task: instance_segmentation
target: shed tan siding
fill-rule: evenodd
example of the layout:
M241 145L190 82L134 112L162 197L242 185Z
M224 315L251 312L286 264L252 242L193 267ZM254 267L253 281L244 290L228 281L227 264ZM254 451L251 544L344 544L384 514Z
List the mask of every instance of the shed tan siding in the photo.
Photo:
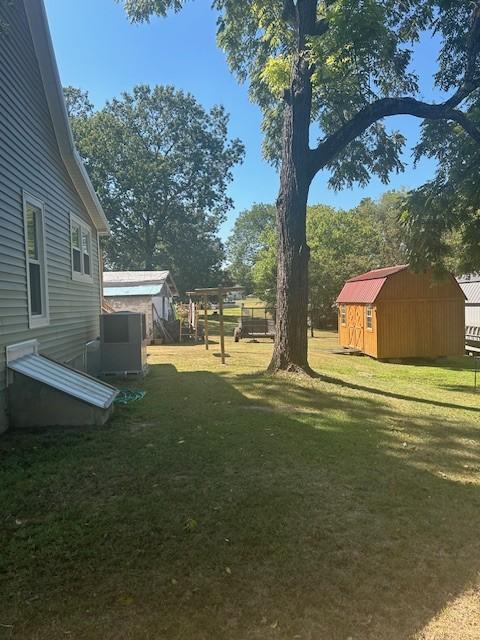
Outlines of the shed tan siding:
M0 3L0 18L8 24L8 30L0 39L0 158L0 426L6 422L2 410L6 380L5 363L5 345L37 337L42 352L63 362L71 362L82 355L84 343L98 335L100 295L97 233L70 179L59 153L30 33L22 2ZM23 223L22 195L24 190L44 202L50 321L50 326L29 330L28 321L26 271ZM70 212L88 222L92 232L92 265L93 283L72 282L70 244Z
M408 271L403 271L388 278L377 299L378 317L378 358L425 357L433 358L442 356L461 355L464 351L464 298L459 286L452 276L436 282L429 271L418 275Z

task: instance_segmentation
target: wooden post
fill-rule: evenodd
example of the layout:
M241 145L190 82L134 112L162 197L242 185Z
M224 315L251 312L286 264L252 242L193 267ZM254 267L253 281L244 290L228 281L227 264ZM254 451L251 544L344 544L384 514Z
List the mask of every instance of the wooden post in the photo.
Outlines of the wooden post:
M222 364L225 364L225 345L224 328L223 305L224 304L223 299L223 290L220 286L218 289L219 315L220 314L219 318L220 338L221 356L221 360Z
M208 296L204 296L204 325L205 323L204 330L204 334L206 350L210 349L209 348L208 324Z

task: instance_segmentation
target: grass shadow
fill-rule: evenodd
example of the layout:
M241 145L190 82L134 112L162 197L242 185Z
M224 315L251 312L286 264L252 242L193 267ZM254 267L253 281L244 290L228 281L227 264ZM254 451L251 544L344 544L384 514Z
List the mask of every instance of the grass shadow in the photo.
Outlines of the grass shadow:
M322 387L269 376L221 376L205 371L179 373L172 365L151 365L151 375L142 383L147 392L144 400L120 409L108 427L87 432L50 430L26 435L11 432L1 442L0 498L3 512L0 531L5 542L0 562L0 578L3 595L0 620L13 625L6 636L56 640L67 633L90 639L190 638L194 639L301 638L409 640L453 597L473 581L479 568L480 493L477 485L466 481L480 467L478 426L451 416L439 423L439 405L418 414L414 399L391 393L385 399L408 401L402 412L367 387L331 383ZM454 475L462 470L468 478L458 482Z
M435 406L443 408L454 409L479 413L480 407L475 407L448 402L444 402L427 398L421 398L417 396L410 396L389 391L382 389L357 384L338 378L326 375L316 372L315 377L326 383L347 388L353 390L360 391L371 394L383 396L387 398L402 400L423 404L430 406Z

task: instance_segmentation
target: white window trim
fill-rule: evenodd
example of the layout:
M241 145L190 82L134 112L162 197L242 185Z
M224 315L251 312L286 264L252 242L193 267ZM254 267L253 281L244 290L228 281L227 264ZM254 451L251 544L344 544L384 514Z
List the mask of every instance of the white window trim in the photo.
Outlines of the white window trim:
M93 239L93 235L92 228L83 220L71 212L70 217L69 237L71 260L71 268L72 280L79 282L93 283L93 267L92 269L93 261L92 257ZM72 226L74 225L80 227L80 264L82 269L82 273L75 271L73 267L73 258L72 231ZM83 272L84 268L83 256L82 233L84 232L88 233L90 238L90 274L86 274Z
M346 304L341 304L340 307L340 321L342 326L346 326L346 317L347 315Z
M25 249L25 257L27 288L27 298L29 327L30 329L49 326L50 322L49 308L47 256L45 238L45 209L44 202L24 191L23 196L24 241ZM44 308L42 315L32 315L31 306L30 271L29 267L28 244L27 207L27 202L41 210L41 232L39 240L39 247L41 254L39 262L41 263L41 284L42 304Z

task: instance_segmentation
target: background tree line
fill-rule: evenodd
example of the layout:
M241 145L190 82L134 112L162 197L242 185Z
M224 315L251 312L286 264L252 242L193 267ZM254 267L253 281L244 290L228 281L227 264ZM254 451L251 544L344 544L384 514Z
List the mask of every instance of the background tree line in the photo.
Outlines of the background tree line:
M410 220L413 209L410 201L418 199L418 192L388 191L376 201L366 197L358 206L348 210L337 209L326 205L309 206L307 212L307 240L311 250L309 270L309 304L315 311L315 322L325 326L335 320L334 302L343 284L348 278L371 269L411 262L419 240ZM269 305L274 306L276 298L277 266L277 240L274 205L257 204L239 215L227 244L227 252L231 279L245 285L247 292L256 294ZM438 254L437 266L438 270L449 269L459 274L467 258L459 231L451 229L443 233L442 252ZM427 239L433 243L435 236L433 232Z

